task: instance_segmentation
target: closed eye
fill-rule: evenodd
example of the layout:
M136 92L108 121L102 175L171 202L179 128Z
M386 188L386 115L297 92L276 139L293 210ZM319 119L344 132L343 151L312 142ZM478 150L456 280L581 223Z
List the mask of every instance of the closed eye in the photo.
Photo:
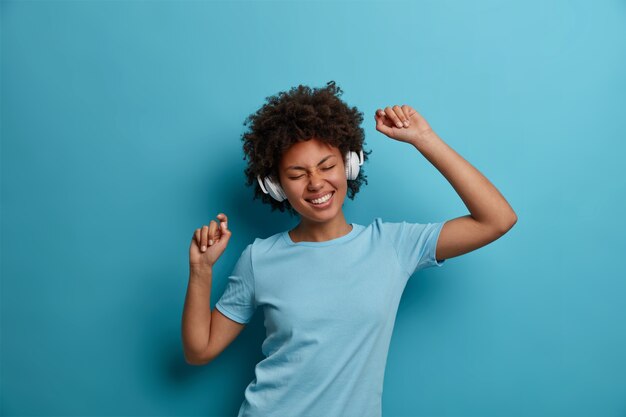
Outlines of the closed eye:
M331 169L335 167L337 165L335 165L331 166L322 168L323 171L326 171ZM295 177L289 177L289 179L296 180L294 179L298 179L304 176L302 175Z

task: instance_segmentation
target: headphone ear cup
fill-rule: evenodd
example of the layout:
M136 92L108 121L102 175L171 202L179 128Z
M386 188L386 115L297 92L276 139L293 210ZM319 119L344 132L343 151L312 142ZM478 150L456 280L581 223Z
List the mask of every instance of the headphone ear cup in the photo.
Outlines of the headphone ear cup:
M278 182L274 182L274 180L270 177L265 177L262 181L259 175L257 178L263 192L270 195L271 197L280 202L286 199L286 195L285 195L284 191Z
M275 182L271 177L267 177L266 182L269 186L270 195L275 199L280 202L286 199L286 196L283 189L278 181Z
M363 163L363 151L361 150L358 155L355 151L349 151L346 157L347 161L346 162L346 176L348 180L355 180L358 176L360 169L360 167Z

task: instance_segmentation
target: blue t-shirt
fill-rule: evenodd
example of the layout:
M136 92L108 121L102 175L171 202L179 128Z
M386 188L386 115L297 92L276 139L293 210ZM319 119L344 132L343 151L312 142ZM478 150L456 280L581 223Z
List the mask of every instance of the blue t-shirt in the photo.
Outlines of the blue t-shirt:
M444 223L388 223L377 217L368 227L352 223L353 229L346 235L324 242L293 242L287 231L262 239L257 239L245 248L229 278L226 288L216 306L224 315L239 323L249 323L257 307L262 307L265 319L266 338L262 344L263 359L255 366L255 378L246 388L238 417L308 416L315 417L380 417L382 412L382 395L385 366L396 314L402 293L410 276L418 270L433 266L442 266L445 261L435 259L436 242Z

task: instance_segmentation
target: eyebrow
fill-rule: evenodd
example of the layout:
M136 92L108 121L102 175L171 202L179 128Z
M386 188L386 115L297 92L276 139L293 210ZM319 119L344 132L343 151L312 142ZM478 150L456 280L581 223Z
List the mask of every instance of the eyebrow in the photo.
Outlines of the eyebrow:
M330 158L336 156L334 155L329 155L325 157L317 164L318 166L322 164L327 160ZM294 169L299 170L307 170L303 167L299 166L289 166L286 170Z

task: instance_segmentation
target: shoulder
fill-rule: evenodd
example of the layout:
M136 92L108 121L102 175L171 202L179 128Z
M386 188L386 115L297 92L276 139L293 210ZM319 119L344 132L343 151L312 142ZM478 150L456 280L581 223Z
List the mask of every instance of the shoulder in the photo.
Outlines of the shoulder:
M375 217L369 224L359 225L360 228L364 231L368 231L374 234L380 234L385 232L389 233L389 230L395 227L401 223L389 222L385 221L380 217Z
M381 217L376 217L372 222L370 226L368 226L379 232L384 234L395 233L405 225L408 223L405 221L398 222L388 221L383 220Z
M388 236L396 234L402 223L389 222L384 220L380 217L376 217L368 224L359 225L360 230L359 234L362 238L371 239L369 240L378 241L383 240Z
M265 238L255 238L253 242L248 245L249 250L255 254L260 253L264 253L269 251L276 247L276 245L281 245L285 242L283 236L285 232L280 232Z
M422 223L420 222L394 221L384 221L380 218L376 218L373 224L377 232L382 236L394 242L395 243L409 241L411 242L419 240L420 241L427 237L434 232L440 230L443 223L431 222Z

